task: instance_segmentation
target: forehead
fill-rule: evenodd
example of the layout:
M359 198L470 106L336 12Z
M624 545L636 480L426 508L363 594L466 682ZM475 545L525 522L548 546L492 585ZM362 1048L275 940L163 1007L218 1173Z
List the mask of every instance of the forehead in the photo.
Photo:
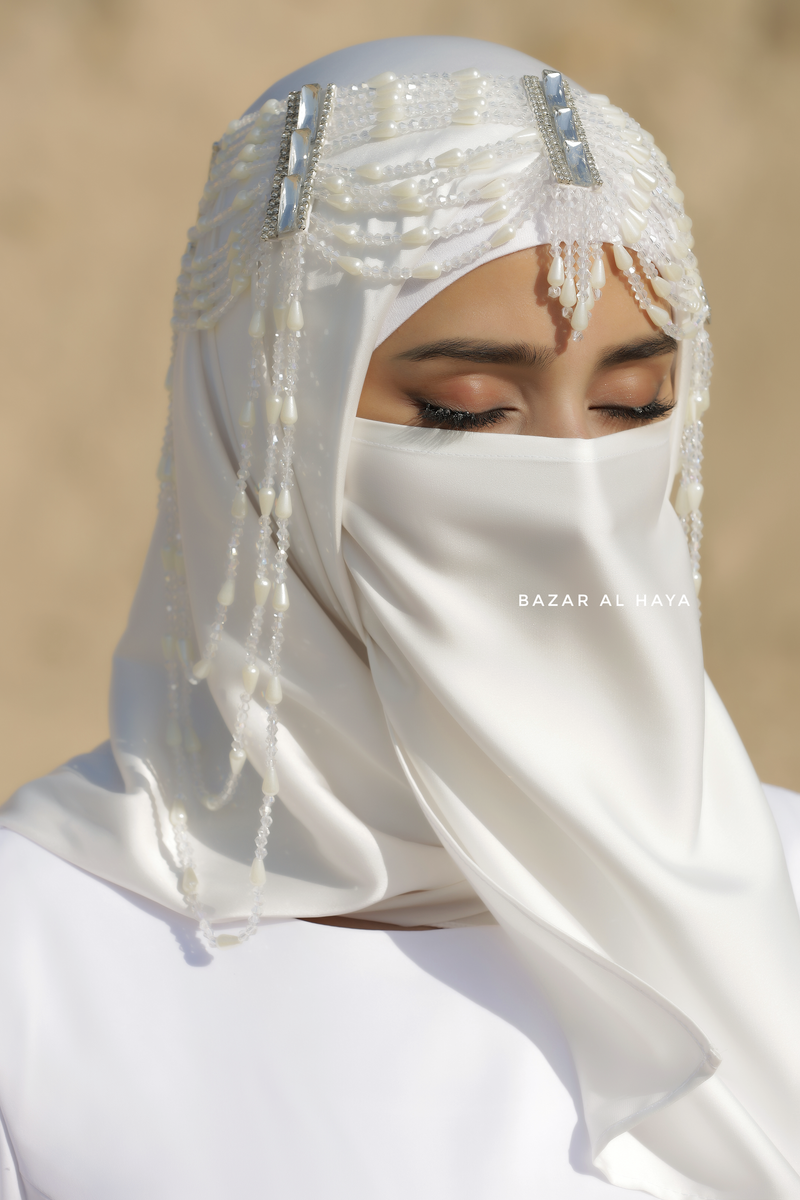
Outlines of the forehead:
M447 338L479 339L550 347L555 350L565 349L571 332L568 320L563 317L560 301L548 296L547 274L551 260L547 247L540 246L514 252L477 267L439 292L409 317L378 349L384 358L402 354L417 345ZM584 340L596 348L617 344L638 337L650 337L656 332L606 251L604 255L606 281L601 302L596 303Z

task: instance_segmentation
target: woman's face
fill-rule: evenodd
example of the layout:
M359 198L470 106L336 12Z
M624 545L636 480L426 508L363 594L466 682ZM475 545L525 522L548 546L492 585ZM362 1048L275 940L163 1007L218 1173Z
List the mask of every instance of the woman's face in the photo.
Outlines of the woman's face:
M550 261L546 246L509 254L471 271L431 299L374 351L363 388L357 415L394 424L569 438L592 438L663 419L673 407L672 374L676 343L653 325L636 303L627 284L605 252L607 282L581 341L572 341L569 323L562 317L560 302L549 298L546 276Z

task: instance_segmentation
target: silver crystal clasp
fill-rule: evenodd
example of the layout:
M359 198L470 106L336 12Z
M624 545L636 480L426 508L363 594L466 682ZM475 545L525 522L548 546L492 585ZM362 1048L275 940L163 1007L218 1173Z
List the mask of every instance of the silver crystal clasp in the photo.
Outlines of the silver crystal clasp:
M551 110L557 107L562 107L567 105L563 84L563 77L560 72L549 70L545 70L542 74L543 89L546 102Z
M281 235L293 231L296 225L302 182L302 175L286 175L281 182L281 188L277 222L277 234Z
M297 129L292 133L287 168L288 175L296 175L305 176L307 172L310 147L310 133L308 129Z
M560 72L545 69L540 80L533 76L524 76L522 83L535 118L556 180L561 184L569 184L586 188L596 188L603 185L584 131L580 114L573 99L569 85Z
M300 94L297 121L297 130L307 130L311 139L315 138L319 114L319 106L320 84L304 85L300 90Z
M563 143L565 158L574 183L584 187L593 187L593 181L582 142L576 139L565 138Z
M328 85L323 91L319 84L309 84L290 94L287 100L286 119L261 236L264 241L306 230L313 197L314 179L325 138L325 130L335 97L335 85Z

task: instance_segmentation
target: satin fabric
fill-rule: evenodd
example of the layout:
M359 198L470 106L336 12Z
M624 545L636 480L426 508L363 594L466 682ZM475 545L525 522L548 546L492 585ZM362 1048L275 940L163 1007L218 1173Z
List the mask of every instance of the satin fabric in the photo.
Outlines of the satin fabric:
M278 759L281 793L267 859L267 911L274 917L359 913L402 924L498 921L554 1007L575 1060L593 1153L611 1181L659 1196L738 1200L787 1200L800 1194L800 1152L793 1114L800 1109L800 927L775 829L746 755L704 672L686 552L668 495L687 390L686 361L678 366L675 427L629 432L586 444L468 433L458 442L413 430L352 431L364 372L399 291L310 267L304 300L306 357L298 427L290 617L284 659ZM0 820L78 865L174 909L183 910L168 820L170 767L163 737L167 701L160 646L165 602L157 527L129 625L116 656L112 689L112 742L125 792L58 773L17 793ZM179 335L173 372L173 415L181 530L193 618L202 638L212 618L235 484L236 419L248 387L250 308L244 299L212 331ZM237 800L220 814L190 803L189 821L204 903L213 920L244 914L263 763L263 711L254 704L247 738L248 766ZM543 64L503 48L452 42L403 39L332 56L308 72L344 84L381 70L391 48L396 72L416 72L435 49L439 71L468 66L537 74ZM248 604L238 598L208 685L195 688L193 717L209 787L221 776L240 693ZM596 595L606 587L614 607L520 608L518 594ZM486 129L451 129L418 135L425 155L487 139ZM635 606L636 595L688 595L688 606ZM256 515L249 512L241 573L252 576ZM390 159L392 148L348 150L348 163ZM523 235L529 245L544 237L533 221Z

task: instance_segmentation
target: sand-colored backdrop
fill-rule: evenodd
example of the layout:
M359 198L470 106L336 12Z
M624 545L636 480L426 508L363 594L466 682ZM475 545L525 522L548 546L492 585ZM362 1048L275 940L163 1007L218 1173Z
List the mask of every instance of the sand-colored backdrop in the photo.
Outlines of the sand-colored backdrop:
M797 379L800 259L796 209L800 180L800 5L797 0L463 0L346 1L204 0L2 0L0 7L0 103L3 165L0 188L2 442L2 639L0 653L0 798L20 782L105 739L110 656L126 618L154 518L173 279L205 177L211 142L271 81L307 61L354 41L411 33L454 33L505 42L543 58L635 114L670 156L695 221L696 246L713 307L717 369L708 429L704 625L708 667L764 780L800 789L800 574L798 547L800 395Z

